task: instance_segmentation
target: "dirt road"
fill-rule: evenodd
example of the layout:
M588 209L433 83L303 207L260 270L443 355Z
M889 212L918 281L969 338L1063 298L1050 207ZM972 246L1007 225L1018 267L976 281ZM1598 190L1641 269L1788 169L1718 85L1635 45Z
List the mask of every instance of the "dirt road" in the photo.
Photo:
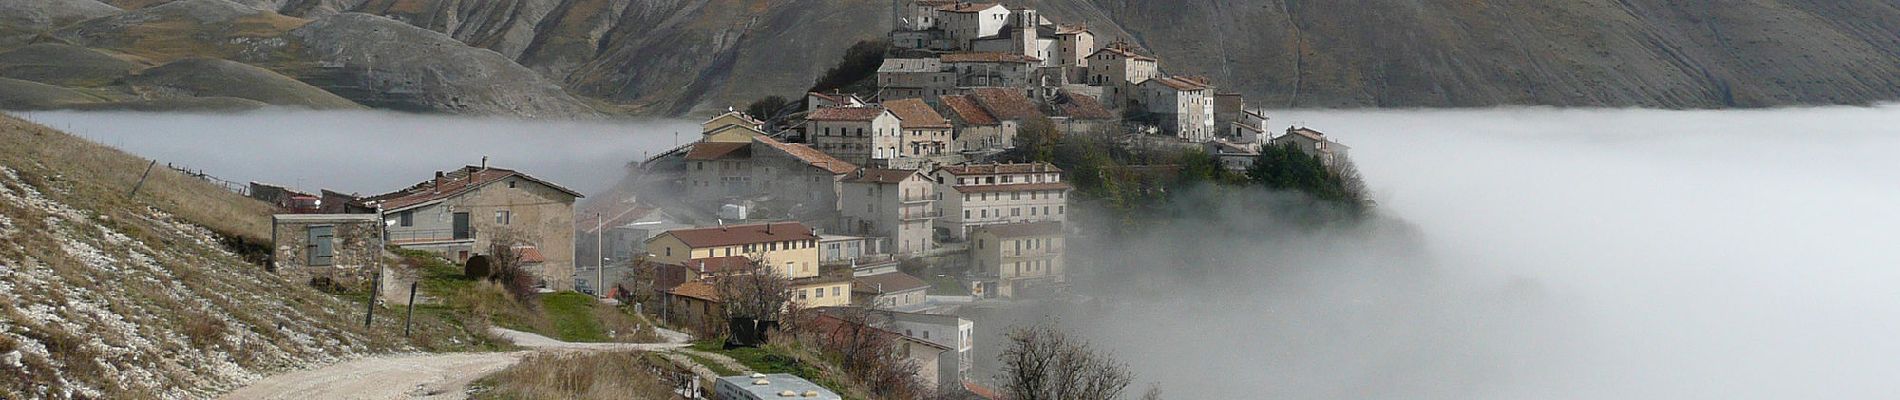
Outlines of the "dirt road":
M531 352L505 353L470 353L376 356L332 365L318 369L293 372L270 377L225 395L221 399L244 400L375 399L466 399L464 388L473 381L514 364Z
M497 328L493 328L491 333L531 350L505 353L473 353L390 355L370 357L311 370L292 372L266 378L220 397L227 400L279 400L343 399L356 400L411 399L449 400L466 398L466 388L473 381L511 366L535 351L659 351L685 347L691 339L689 335L669 330L659 332L669 343L638 344L620 343L578 343L564 342L536 334Z

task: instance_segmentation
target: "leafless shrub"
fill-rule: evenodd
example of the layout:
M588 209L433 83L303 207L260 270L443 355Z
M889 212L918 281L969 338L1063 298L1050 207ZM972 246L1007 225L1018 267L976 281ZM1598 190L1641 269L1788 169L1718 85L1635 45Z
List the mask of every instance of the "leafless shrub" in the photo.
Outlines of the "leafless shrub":
M1004 383L1004 391L1014 400L1097 400L1118 399L1131 381L1131 376L1126 365L1115 361L1110 355L1100 352L1082 339L1073 338L1049 325L1037 325L1016 328L1008 334L1007 348L1001 358L1004 363L1001 378Z

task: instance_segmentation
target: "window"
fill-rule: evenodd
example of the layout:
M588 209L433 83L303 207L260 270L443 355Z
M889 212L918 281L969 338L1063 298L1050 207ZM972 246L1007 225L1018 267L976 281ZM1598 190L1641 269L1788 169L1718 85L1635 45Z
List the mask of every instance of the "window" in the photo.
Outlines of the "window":
M1019 208L1011 208L1010 213L1012 217L1016 217L1021 215L1021 209Z
M502 225L509 225L511 221L511 215L510 211L504 210L497 210L495 216L496 214L496 223Z
M307 249L307 266L329 266L333 264L334 241L334 226L310 226L307 231L308 238Z
M515 188L518 186L517 185L516 181L512 180L511 180L507 182L509 188Z
M966 220L972 218L970 210L964 210L963 216Z
M840 296L841 291L840 287L835 286L831 288L832 292L832 295L835 297Z
M824 298L825 296L825 292L823 288L820 288L816 290L816 296L814 297L820 298Z
M413 226L413 210L407 210L399 213L400 226L407 227Z
M930 332L926 330L927 331L923 331L922 338L927 339L931 338L930 337Z
M669 257L672 256L672 247L668 247L664 249L664 251L665 255Z

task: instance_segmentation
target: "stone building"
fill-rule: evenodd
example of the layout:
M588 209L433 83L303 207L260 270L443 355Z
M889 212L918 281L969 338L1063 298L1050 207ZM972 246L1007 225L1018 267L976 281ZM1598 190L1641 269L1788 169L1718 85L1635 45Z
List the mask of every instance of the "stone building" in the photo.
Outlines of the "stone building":
M991 152L1004 150L1014 146L1014 138L1018 129L1017 122L1000 120L986 110L972 96L962 95L953 95L941 98L942 107L954 126L954 147L964 152Z
M1072 187L1063 180L1061 169L1046 163L1028 163L1024 164L989 164L948 166L940 167L931 174L939 195L937 203L942 215L935 223L951 237L963 239L980 226L1016 222L1065 221L1067 193Z
M845 178L842 199L843 233L887 238L892 254L916 254L933 248L934 220L942 216L935 206L937 195L933 183L927 175L915 170L864 168Z
M1089 56L1087 61L1088 75L1086 81L1087 85L1103 87L1101 100L1112 108L1121 109L1130 100L1135 98L1135 85L1159 76L1159 64L1156 58L1136 53L1125 43L1116 42L1107 46Z
M915 158L919 159L954 153L958 150L953 139L953 126L951 122L938 113L922 100L918 99L887 100L883 105L899 118L902 131L899 148L899 158ZM901 168L916 168L911 165L892 165Z
M1140 101L1147 111L1159 117L1161 131L1186 141L1196 143L1205 142L1214 139L1214 121L1213 88L1205 79L1186 77L1157 77L1138 84L1141 93Z
M971 41L982 38L997 36L1009 22L1010 11L1000 3L980 3L956 2L939 7L935 28L943 31L943 37L960 49L970 49Z
M927 103L935 104L941 96L955 93L957 82L955 73L947 70L938 58L889 58L878 68L879 97L887 103L897 99L921 99Z
M972 270L976 275L992 279L978 282L980 296L1011 298L1053 294L1066 280L1064 266L1065 240L1061 221L1044 221L987 225L975 229L971 235L970 246L973 261Z
M302 282L321 277L345 284L367 283L377 267L377 258L381 253L380 222L375 214L280 214L272 216L272 237L273 249L271 263L272 270L289 278L293 281Z
M1323 133L1308 128L1298 127L1289 127L1285 134L1269 140L1271 145L1291 145L1309 155L1317 157L1329 168L1336 168L1338 162L1348 159L1349 147L1330 139Z
M437 172L435 178L402 190L365 199L364 204L381 207L389 227L390 244L406 248L436 252L461 263L480 257L486 262L498 240L508 240L512 246L533 246L545 261L529 271L539 278L543 286L557 290L573 289L574 263L574 203L580 193L513 170L480 166L467 166L450 172Z
M946 54L940 57L942 63L955 74L958 87L1027 87L1038 83L1034 78L1041 62L1040 58L1020 54L997 52L971 52L965 53Z
M899 118L882 107L866 106L862 107L847 107L821 108L808 115L808 132L815 149L847 162L863 166L885 165L888 160L898 157L901 140L901 127Z

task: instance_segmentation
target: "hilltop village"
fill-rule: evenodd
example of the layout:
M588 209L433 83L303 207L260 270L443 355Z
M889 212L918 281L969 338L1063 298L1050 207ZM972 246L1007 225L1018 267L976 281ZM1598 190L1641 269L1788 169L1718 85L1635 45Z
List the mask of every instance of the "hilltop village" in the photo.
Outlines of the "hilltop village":
M376 253L361 248L376 243L437 254L470 270L521 270L530 286L542 292L576 291L623 304L700 337L727 337L730 345L758 345L767 333L786 325L859 326L898 343L923 387L991 394L997 367L977 341L983 308L1006 308L1023 299L1062 301L1070 296L1071 238L1090 233L1073 224L1079 177L1059 164L1024 154L1026 145L1083 136L1124 148L1158 148L1203 154L1227 176L1246 176L1268 148L1303 155L1329 168L1344 161L1348 148L1314 129L1296 127L1272 136L1265 113L1204 77L1170 74L1159 59L1124 41L1100 38L1085 26L1058 23L1033 9L1005 4L918 0L904 6L874 71L858 78L854 90L811 91L798 100L726 112L703 121L698 139L631 164L632 175L618 190L577 210L580 193L520 171L479 164L443 171L410 187L379 195L307 194L271 185L253 184L249 194L293 211L274 219L274 271L338 281L383 280L381 291L394 298L415 276L370 277L362 271ZM1181 165L1132 165L1150 173L1180 173ZM803 377L771 377L771 381L808 386ZM746 376L718 383L743 389Z

